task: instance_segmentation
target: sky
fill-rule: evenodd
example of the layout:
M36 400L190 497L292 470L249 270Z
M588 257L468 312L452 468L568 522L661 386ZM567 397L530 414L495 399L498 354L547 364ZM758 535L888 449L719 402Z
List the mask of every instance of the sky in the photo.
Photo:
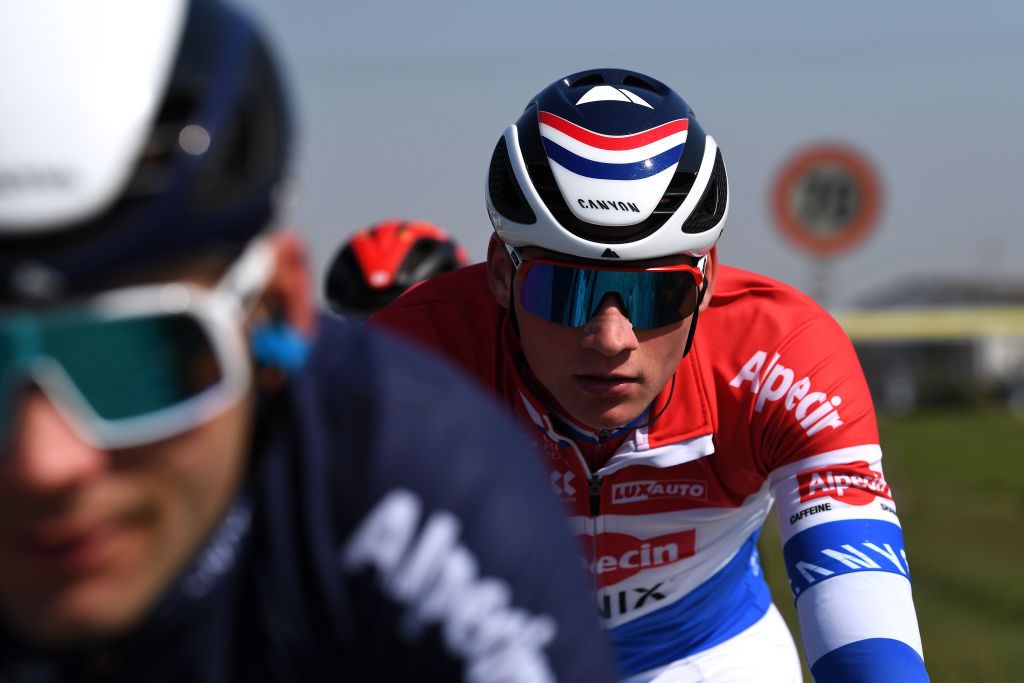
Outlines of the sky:
M270 33L291 84L298 127L294 198L283 219L306 235L318 284L335 249L356 229L388 217L430 219L451 232L477 261L483 259L491 230L483 200L486 169L495 142L533 96L552 81L579 70L605 65L636 69L670 85L689 102L701 124L720 144L730 177L730 220L719 247L723 262L764 273L819 296L829 307L841 309L906 280L941 277L1024 282L1024 223L1021 206L1024 92L1024 5L1012 2L900 2L866 0L857 3L653 2L466 2L462 1L346 3L335 0L235 0L248 7ZM883 188L882 211L874 229L859 246L827 260L805 253L780 233L769 207L770 190L783 164L802 148L823 141L854 147L874 167Z

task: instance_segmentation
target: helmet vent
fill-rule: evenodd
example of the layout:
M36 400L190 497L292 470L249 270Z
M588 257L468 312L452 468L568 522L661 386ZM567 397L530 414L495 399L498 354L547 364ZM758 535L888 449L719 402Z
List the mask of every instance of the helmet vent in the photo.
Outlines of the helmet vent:
M664 88L660 88L646 80L630 73L623 80L623 86L630 86L658 94L663 95L664 93Z
M669 184L663 196L651 215L669 216L675 213L689 194L696 177L693 172L682 170L677 170Z
M599 85L605 84L606 81L602 75L598 73L594 73L583 76L573 81L568 84L570 88Z
M169 92L156 119L153 129L139 160L133 175L124 192L125 199L151 196L167 191L174 176L174 168L175 156L178 151L179 132L191 121L198 95L187 88L177 88Z
M716 158L709 183L703 197L694 211L682 227L683 233L692 234L704 232L713 228L720 223L724 215L727 204L727 181L725 169L720 150L716 154Z
M492 156L488 176L488 184L491 201L497 211L503 216L512 221L523 224L532 224L536 222L536 218L532 210L526 201L512 168L509 158L505 139L503 136L498 142Z
M402 287L407 287L441 272L457 269L460 265L456 259L454 245L450 242L444 243L431 239L421 239L412 245L395 275L396 284Z
M285 150L277 133L282 127L285 114L281 109L275 91L276 73L268 55L261 44L255 44L250 55L250 64L246 70L247 80L241 84L237 105L229 124L222 129L205 157L195 199L198 206L208 209L221 209L235 206L250 196L265 196L265 191L275 180L284 161Z

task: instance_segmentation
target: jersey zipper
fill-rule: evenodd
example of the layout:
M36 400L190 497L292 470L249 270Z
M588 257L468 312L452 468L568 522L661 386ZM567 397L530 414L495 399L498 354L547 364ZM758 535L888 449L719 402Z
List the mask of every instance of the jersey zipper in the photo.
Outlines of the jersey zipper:
M602 477L597 475L592 475L588 481L589 485L589 494L590 512L591 516L595 518L600 515L601 492Z
M590 510L591 515L595 518L600 515L601 489L602 477L593 473L589 478ZM610 430L603 429L598 432L598 453L599 459L603 454L603 449L610 435Z

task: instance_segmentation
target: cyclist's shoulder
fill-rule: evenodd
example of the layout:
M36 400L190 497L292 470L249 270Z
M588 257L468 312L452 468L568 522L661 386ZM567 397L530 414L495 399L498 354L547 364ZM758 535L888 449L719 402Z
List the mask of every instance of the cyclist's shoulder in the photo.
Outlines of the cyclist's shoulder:
M724 264L718 264L714 293L711 304L711 309L719 310L728 308L730 310L760 308L766 306L779 310L788 310L807 315L828 315L813 299L795 287L781 280L756 272Z
M387 424L389 442L417 443L418 448L441 451L472 440L499 438L515 428L494 398L456 368L449 359L388 329L379 329L371 325L357 326L335 319L325 318L308 363L296 381L298 392L311 402L305 412L318 414L338 428L347 423L350 431L371 431L376 424ZM444 429L451 430L445 439L423 439L423 434L435 434ZM363 419L351 421L353 413L363 414Z
M487 283L486 264L479 263L443 273L416 284L404 293L394 302L373 317L378 320L384 314L423 308L435 313L438 309L474 307L483 303L496 305Z
M369 326L394 332L423 346L427 346L452 359L471 374L485 376L490 372L494 357L493 349L499 342L499 333L505 311L498 303L487 284L485 264L477 264L431 278L408 291L391 304L371 317Z
M387 327L376 325L356 325L336 318L326 316L321 319L321 325L307 364L298 380L313 385L334 397L350 397L353 393L361 396L372 395L377 401L407 403L424 395L454 399L464 394L476 394L476 390L443 357Z
M717 339L735 339L738 347L749 341L767 344L780 343L803 330L812 331L816 334L842 334L841 329L829 313L809 296L793 286L779 280L754 272L722 264L718 268L713 295L707 311L701 316L699 332L714 334ZM745 330L744 335L736 335L736 330Z

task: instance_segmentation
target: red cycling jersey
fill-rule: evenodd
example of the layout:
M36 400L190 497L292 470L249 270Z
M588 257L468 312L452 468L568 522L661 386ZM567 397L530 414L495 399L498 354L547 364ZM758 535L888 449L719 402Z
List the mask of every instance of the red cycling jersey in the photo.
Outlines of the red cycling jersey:
M756 537L773 501L777 502L787 567L800 617L806 654L816 677L862 664L868 656L888 674L898 670L906 681L926 680L901 533L890 489L884 479L875 416L869 392L852 345L838 324L808 297L768 277L720 265L710 306L701 315L691 352L681 359L673 379L632 429L595 434L551 410L525 364L510 318L487 287L485 265L481 264L435 278L412 290L371 320L437 349L501 397L532 430L548 461L552 489L567 506L593 575L598 603L626 674L641 672L713 646L745 630L765 614L771 602L757 562Z

